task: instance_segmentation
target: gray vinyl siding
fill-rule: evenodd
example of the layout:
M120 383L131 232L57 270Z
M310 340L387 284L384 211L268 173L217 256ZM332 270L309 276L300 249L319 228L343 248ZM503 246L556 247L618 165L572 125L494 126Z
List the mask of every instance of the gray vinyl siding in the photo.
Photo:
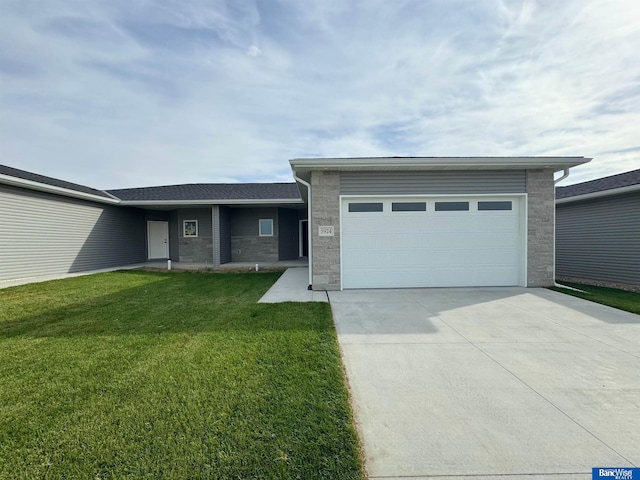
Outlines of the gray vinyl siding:
M183 236L183 220L198 220L198 237L212 237L212 214L211 208L191 208L189 209L178 209L177 212L178 228L178 236L182 238Z
M43 275L53 275L126 265L145 261L145 215L143 210L118 207L2 185L0 185L0 280Z
M298 211L292 209L278 208L278 221L279 225L278 236L278 245L279 261L299 259L299 232Z
M340 177L340 194L345 195L392 195L415 194L481 194L504 193L526 193L526 175L525 170L481 170L477 171L388 172L341 172Z
M156 210L145 210L145 219L148 221L170 221L170 214L168 211Z
M219 209L219 234L220 256L220 263L226 263L231 262L231 218L230 216L231 212L228 207L220 206Z
M214 264L213 223L212 208L208 208L192 208L178 209L177 212L175 225L178 231L178 261L188 263L197 263ZM197 237L185 237L184 234L183 222L186 220L197 220L198 226Z
M279 260L279 240L278 233L279 229L278 214L278 208L233 208L230 215L231 219L230 225L231 257L232 262L274 262ZM273 219L273 236L259 236L259 219Z
M220 228L219 209L219 205L214 205L211 209L212 218L213 256L213 263L216 267L220 265L220 244L219 240L220 236Z
M258 223L259 219L273 219L274 223L274 236L277 236L278 228L278 208L234 208L231 215L231 237L237 237L258 236L259 232Z
M175 262L179 261L179 239L181 234L182 228L182 224L178 225L178 221L179 215L177 210L175 210L170 212L169 217L169 249L170 259Z
M605 197L589 201L561 204L556 205L556 275L564 277L571 277L610 282L640 285L640 193Z

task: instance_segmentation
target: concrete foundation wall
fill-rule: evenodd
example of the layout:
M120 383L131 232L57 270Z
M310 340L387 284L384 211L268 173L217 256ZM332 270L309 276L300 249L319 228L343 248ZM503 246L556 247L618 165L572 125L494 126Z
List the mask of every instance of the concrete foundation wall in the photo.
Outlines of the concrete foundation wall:
M527 287L547 287L553 285L554 281L553 270L554 242L554 226L555 192L552 169L527 170L528 218L527 247Z

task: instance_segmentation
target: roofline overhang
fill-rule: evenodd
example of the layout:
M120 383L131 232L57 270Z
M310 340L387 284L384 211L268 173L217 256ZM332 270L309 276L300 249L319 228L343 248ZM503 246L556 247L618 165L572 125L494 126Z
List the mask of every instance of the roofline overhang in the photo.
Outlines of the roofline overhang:
M120 199L108 192L103 192L110 197L104 197L74 190L24 179L3 174L0 174L0 183L27 189L32 190L69 197L114 205L138 207L151 206L214 205L260 205L264 206L271 205L304 205L303 199L234 199L212 200L204 199L182 200L160 200L138 201L128 201Z
M587 163L593 159L580 156L572 157L371 157L349 158L296 158L289 161L295 176L308 180L312 170L331 171L399 171L424 170L476 170L499 169L534 169L549 168L556 172L579 165Z
M87 193L56 186L19 178L4 174L0 174L0 183L23 188L75 198L76 198L109 204L121 204L121 200L107 192L103 192L110 197L104 197Z
M130 201L122 200L119 205L126 206L140 207L149 206L173 206L196 205L208 206L219 205L259 205L263 206L270 205L280 205L284 204L291 205L304 205L303 199L228 199L218 200L194 199L192 200L132 200Z
M555 204L562 204L591 199L603 197L628 193L632 193L640 190L640 184L610 189L594 192L557 199L556 198Z

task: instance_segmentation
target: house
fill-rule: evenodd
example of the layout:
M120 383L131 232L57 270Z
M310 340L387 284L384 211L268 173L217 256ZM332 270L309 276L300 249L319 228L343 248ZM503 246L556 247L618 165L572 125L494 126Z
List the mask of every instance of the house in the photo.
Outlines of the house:
M559 280L640 290L640 169L619 174L556 189L556 274Z
M89 270L166 259L214 266L229 262L272 262L299 258L304 253L299 240L306 218L306 211L296 183L247 184L195 184L103 191L0 165L0 280Z
M103 191L7 167L0 167L0 279L80 271L163 259L217 265L235 261L268 262L309 256L309 285L314 289L468 286L548 286L554 282L554 174L591 160L580 157L379 157L375 158L315 158L290 160L295 183L247 184L191 184Z

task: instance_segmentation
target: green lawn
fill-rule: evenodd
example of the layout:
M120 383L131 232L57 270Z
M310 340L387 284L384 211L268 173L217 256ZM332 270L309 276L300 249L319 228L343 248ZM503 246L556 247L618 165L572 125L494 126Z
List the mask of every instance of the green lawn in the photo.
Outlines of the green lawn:
M633 313L640 314L640 293L636 292L632 292L611 288L564 282L560 282L565 285L582 290L587 293L576 292L572 290L555 287L552 287L553 290L589 300L598 303L614 307L619 309L628 311Z
M362 478L361 457L350 410L330 308L326 303L259 304L255 303L277 278L278 273L240 274L167 273L122 271L0 290L0 478L101 478L222 478L226 479L301 478Z

